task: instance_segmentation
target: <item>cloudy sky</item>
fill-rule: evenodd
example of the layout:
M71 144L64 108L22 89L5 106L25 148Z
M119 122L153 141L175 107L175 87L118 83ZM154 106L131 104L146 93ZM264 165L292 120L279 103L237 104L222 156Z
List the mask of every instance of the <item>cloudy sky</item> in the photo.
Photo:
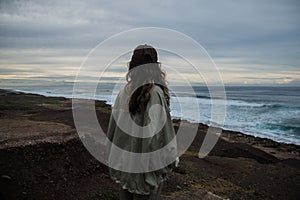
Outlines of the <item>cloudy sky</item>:
M74 1L61 0L57 1L32 1L0 0L0 84L4 84L6 80L32 80L45 77L52 80L61 79L69 81L73 80L84 58L96 45L113 35L133 28L150 27L158 27L172 29L183 33L192 38L205 48L219 68L225 84L279 84L300 85L300 3L296 0L268 0L236 1L231 0L225 1L176 1L172 0L158 1ZM119 76L117 70L110 76ZM202 82L196 78L192 82Z

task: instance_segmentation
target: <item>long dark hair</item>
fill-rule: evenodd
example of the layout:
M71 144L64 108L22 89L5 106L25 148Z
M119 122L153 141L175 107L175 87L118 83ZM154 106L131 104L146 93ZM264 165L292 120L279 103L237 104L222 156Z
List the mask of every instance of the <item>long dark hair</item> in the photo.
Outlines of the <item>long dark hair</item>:
M157 52L152 46L148 45L140 45L135 48L130 62L129 63L129 70L126 75L127 84L126 89L130 94L131 96L128 103L129 112L133 115L144 112L151 97L150 91L154 85L159 86L162 90L164 94L168 107L170 103L170 98L169 91L166 85L166 79L165 81L166 74L161 69L161 65L158 61ZM142 67L137 67L142 65Z

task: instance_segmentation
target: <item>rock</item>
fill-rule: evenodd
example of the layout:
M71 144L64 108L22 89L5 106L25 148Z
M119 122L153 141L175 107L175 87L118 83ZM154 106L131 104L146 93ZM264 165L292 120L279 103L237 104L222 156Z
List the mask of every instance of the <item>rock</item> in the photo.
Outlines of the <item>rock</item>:
M291 155L295 155L298 156L300 154L296 151L291 151Z
M10 176L6 175L1 175L1 178L8 179L6 180L11 180L12 178Z
M228 200L226 199L225 199L217 195L210 192L206 192L208 193L202 198L205 200Z
M176 189L181 190L182 188L182 187L178 185L177 184Z

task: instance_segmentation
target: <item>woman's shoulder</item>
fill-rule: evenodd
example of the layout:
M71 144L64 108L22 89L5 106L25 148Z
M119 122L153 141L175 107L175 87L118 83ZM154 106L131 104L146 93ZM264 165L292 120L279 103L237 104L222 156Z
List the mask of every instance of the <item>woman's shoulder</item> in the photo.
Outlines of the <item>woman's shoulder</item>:
M152 88L150 93L151 97L151 102L154 103L165 104L165 100L166 102L163 90L158 86L156 85L154 85L153 88Z
M155 95L155 93L161 96L161 95L164 96L164 94L162 90L159 86L155 85L152 87L151 93L154 93Z

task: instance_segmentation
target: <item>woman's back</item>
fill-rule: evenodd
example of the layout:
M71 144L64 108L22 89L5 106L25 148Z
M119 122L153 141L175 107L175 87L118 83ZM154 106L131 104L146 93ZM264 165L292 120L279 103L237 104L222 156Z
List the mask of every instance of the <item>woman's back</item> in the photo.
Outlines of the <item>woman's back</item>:
M119 183L122 189L122 194L133 194L149 196L155 196L159 195L159 191L162 183L166 178L166 174L172 170L175 166L175 161L177 154L177 150L175 133L170 115L167 89L165 85L161 85L162 80L164 83L164 72L161 80L158 85L151 75L152 71L159 72L161 68L153 69L157 65L152 65L150 71L150 76L146 77L153 83L146 82L136 88L131 87L137 83L137 73L131 71L131 79L127 85L119 93L113 107L107 135L110 141L108 161L110 168L110 174L112 179Z

